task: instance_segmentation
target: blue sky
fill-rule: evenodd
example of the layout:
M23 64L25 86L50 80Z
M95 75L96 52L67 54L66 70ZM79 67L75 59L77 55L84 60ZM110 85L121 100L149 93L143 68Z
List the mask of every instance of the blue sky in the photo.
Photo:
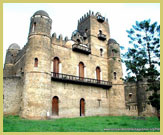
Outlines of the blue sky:
M119 44L127 49L129 45L128 42L129 40L127 36L126 30L131 28L132 25L137 21L141 21L150 18L152 22L156 21L160 23L160 3L131 3L133 4L127 3L77 3L79 4L73 3L41 3L43 4L35 3L28 4L10 3L5 3L3 6L3 56L3 63L5 59L6 51L11 43L15 43L19 44L22 48L26 43L29 30L30 21L30 17L38 10L45 10L49 15L53 21L52 28L52 33L56 32L58 37L60 33L63 35L63 39L66 35L70 39L73 31L77 29L77 23L80 18L86 13L90 10L95 12L99 12L108 19L110 27L111 38L114 38ZM125 66L123 65L124 75L125 73Z

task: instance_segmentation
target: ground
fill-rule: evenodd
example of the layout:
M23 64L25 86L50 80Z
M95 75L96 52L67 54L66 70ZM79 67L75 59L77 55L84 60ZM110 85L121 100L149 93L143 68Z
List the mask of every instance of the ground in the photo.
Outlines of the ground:
M143 117L121 116L99 116L87 117L69 118L65 118L49 120L31 120L23 119L18 116L4 116L4 118L3 122L4 126L3 125L4 132L127 132L125 131L134 132L160 132L159 127L160 129L160 121L156 118L158 117ZM124 128L128 128L128 130L124 130ZM118 131L117 129L123 129ZM114 130L109 130L112 129Z

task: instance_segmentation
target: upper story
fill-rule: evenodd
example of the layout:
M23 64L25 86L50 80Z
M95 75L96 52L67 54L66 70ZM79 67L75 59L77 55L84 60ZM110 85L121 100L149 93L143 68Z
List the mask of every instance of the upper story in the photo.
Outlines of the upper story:
M110 38L110 27L109 29L108 19L104 17L99 13L94 14L94 13L90 11L81 18L78 22L77 30L74 30L70 39L66 38L64 40L61 34L58 38L54 32L51 36L52 19L49 16L45 11L40 10L40 11L35 12L31 19L29 30L28 42L23 49L18 48L16 53L12 54L15 49L8 49L6 56L6 60L4 68L9 74L15 75L19 75L24 72L25 62L30 59L29 63L30 71L40 71L38 72L44 71L45 67L46 66L51 68L47 68L47 72L52 72L66 74L85 78L89 78L108 81L109 76L112 76L109 72L110 64L108 59L114 57L120 60L120 53L119 44L114 40ZM26 57L27 50L32 53ZM48 56L46 61L51 61L47 64L45 61L46 56ZM7 70L13 71L10 74ZM115 64L112 68L114 68Z

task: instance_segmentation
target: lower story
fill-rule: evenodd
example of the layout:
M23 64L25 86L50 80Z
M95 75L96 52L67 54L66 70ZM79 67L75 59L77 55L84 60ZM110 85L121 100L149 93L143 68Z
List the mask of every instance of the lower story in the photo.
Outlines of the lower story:
M5 115L19 115L22 117L29 119L45 119L49 117L51 118L60 117L70 117L91 116L95 116L118 115L128 115L137 116L137 110L134 108L129 110L125 105L125 100L124 87L121 85L112 86L112 88L108 89L101 88L93 86L88 86L52 81L50 91L47 99L44 98L44 94L41 93L46 91L43 89L36 91L36 89L31 89L30 94L30 96L26 97L27 100L24 108L24 103L23 103L25 95L23 94L24 90L23 80L19 77L8 77L3 79L3 96L3 110Z

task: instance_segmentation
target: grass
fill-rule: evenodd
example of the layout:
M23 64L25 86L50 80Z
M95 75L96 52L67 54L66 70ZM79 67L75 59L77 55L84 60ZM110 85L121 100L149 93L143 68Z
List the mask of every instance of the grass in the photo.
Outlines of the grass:
M3 128L4 132L127 132L158 132L161 130L149 130L152 128L160 128L160 121L158 121L157 117L146 117L145 120L141 119L135 119L135 117L125 116L95 116L89 117L69 118L64 118L49 120L31 120L23 119L18 116L4 116L3 123ZM119 131L113 129L117 129L124 128L144 128L145 130L137 131L139 130L119 130ZM103 130L105 129L112 129L114 130Z

